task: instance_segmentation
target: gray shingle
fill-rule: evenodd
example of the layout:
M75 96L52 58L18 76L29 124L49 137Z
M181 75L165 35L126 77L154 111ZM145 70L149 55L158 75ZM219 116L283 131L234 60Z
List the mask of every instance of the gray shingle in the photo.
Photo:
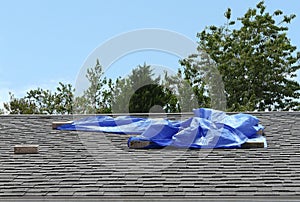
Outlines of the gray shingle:
M140 150L128 149L126 144L128 136L98 133L63 131L52 130L51 125L52 121L71 120L74 116L40 116L36 115L20 116L0 116L0 198L40 196L52 197L115 196L120 198L135 197L139 198L144 197L165 197L170 198L212 196L269 196L300 197L300 112L265 112L253 114L259 117L264 126L268 144L268 149L240 149L190 150L163 149L159 150ZM39 144L40 154L26 154L14 155L12 147L17 144Z

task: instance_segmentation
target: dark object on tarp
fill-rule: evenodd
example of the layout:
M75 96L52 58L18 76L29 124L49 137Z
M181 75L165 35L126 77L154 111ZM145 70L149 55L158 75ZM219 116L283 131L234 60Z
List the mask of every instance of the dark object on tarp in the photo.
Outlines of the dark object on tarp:
M224 112L211 109L201 108L194 110L194 117L188 119L183 121L172 121L165 119L149 119L126 116L122 116L115 118L107 116L95 116L77 120L70 124L68 124L58 127L58 129L63 130L97 131L122 134L141 134L138 136L128 138L128 146L130 146L131 141L148 142L152 144L141 144L141 148L159 148L168 146L182 148L192 148L196 149L203 148L240 148L242 144L251 139L259 139L265 141L265 147L267 147L266 142L264 137L260 136L264 128L256 117L251 115L245 114L228 115Z

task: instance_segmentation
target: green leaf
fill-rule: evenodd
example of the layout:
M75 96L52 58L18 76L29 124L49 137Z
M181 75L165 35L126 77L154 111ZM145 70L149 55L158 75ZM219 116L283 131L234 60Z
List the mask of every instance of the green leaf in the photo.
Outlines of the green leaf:
M229 25L234 25L235 23L235 21L231 21L230 20Z
M228 20L231 18L231 10L229 7L226 12L225 11L224 15Z

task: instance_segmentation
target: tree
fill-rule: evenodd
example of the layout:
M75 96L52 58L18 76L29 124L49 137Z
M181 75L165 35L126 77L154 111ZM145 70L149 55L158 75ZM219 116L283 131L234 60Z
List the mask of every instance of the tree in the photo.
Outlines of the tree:
M226 98L223 85L222 78L216 66L216 63L205 53L199 50L198 49L198 53L190 55L189 57L180 61L180 65L184 66L184 71L185 79L190 85L192 87L193 93L198 102L198 107L210 107L219 110L225 110L226 106Z
M73 113L73 109L74 93L75 89L74 88L73 89L71 84L64 84L61 82L59 82L60 87L59 85L57 88L57 93L55 93L55 97L54 102L56 107L55 109L57 114L71 114Z
M155 75L150 65L144 64L143 66L139 65L138 67L132 70L131 74L127 77L122 79L120 77L117 81L114 91L114 95L113 106L112 105L113 112L119 112L142 113L147 113L155 106L159 106L164 109L167 109L166 106L170 101L171 97L171 93L167 93L165 88L160 81L161 79L159 76L154 79Z
M88 68L87 70L86 77L88 80L90 85L89 86L84 92L83 96L79 96L75 98L74 107L75 112L78 113L110 113L111 111L111 99L112 93L114 86L114 84L111 79L107 79L106 77L103 78L104 73L101 65L98 59L97 58L96 65L92 68Z
M207 53L215 64L222 77L225 87L227 106L230 110L240 111L249 110L296 110L299 105L297 100L300 96L300 85L292 78L296 77L296 71L300 69L299 63L300 53L296 52L296 47L292 45L290 40L287 36L288 27L285 25L292 21L296 16L293 14L289 16L283 14L282 10L277 10L271 14L266 11L266 7L263 1L256 5L256 8L248 10L243 17L237 19L240 24L240 28L233 27L237 22L231 19L231 10L230 8L224 13L227 21L225 25L220 27L210 26L198 34L199 42L198 50ZM197 70L186 60L184 64L187 68L188 77L193 78L197 77Z
M102 67L100 64L99 60L97 59L95 67L87 69L87 72L86 77L90 83L90 84L89 88L84 91L84 96L86 99L87 113L95 113L100 106L100 99L101 93L100 91L103 86L103 82L100 81L102 81L101 78L103 76L103 72Z
M197 94L199 95L199 99L197 99L197 95L196 95L198 89L200 89L195 86L197 85L192 85L190 80L184 78L182 71L179 69L176 75L171 75L173 76L168 75L166 71L164 80L163 85L165 88L165 92L169 98L169 100L166 105L166 111L171 112L189 112L198 107L199 105L198 101L200 100L200 94Z
M112 112L115 113L128 113L129 111L129 104L131 95L135 94L134 93L134 88L133 90L132 85L129 78L123 78L119 77L116 81L116 83L113 91L112 108Z
M10 101L4 104L5 109L11 114L72 114L72 104L74 95L73 94L74 89L72 89L72 84L64 84L60 82L59 83L60 86L57 87L57 92L55 91L54 93L49 90L43 90L42 88L38 88L34 90L30 90L27 95L22 98L15 98L13 94L9 92L10 96Z
M4 103L4 107L9 113L10 114L34 114L38 113L37 107L35 103L25 98L21 98L19 99L14 97L14 93L13 95L10 91L9 93L10 97L10 101L8 103Z
M49 90L44 90L40 88L38 88L34 90L30 90L27 94L24 99L28 100L31 102L29 103L34 103L36 107L36 112L34 113L43 114L54 114L56 106L55 99L56 94L54 94Z
M152 107L156 105L163 107L166 103L166 99L162 86L159 85L160 77L154 78L153 79L154 75L153 71L150 66L145 64L142 66L140 65L136 68L132 70L132 74L128 76L131 83L131 85L135 93L131 96L129 104L129 112L136 113L148 113L151 108Z

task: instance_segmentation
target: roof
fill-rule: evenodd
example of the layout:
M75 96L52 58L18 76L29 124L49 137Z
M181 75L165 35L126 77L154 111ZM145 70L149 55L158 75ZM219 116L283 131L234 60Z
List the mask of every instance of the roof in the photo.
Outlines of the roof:
M61 116L33 115L0 115L0 199L5 200L13 198L26 199L34 197L79 199L83 198L110 199L159 199L204 199L212 198L225 200L240 199L281 199L285 201L289 199L299 200L300 196L300 112L258 112L252 114L258 117L266 128L265 132L269 148L243 149L186 150L172 149L134 150L127 147L128 136L101 133L52 130L51 125L52 121L71 120L77 117L65 115ZM13 147L18 144L39 144L39 154L14 154Z

